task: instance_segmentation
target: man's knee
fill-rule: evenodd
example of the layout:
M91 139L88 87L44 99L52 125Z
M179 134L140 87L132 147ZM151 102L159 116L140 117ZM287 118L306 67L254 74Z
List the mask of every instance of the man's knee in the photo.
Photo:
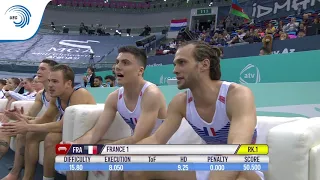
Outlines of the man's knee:
M62 139L62 134L60 133L51 133L47 134L47 135L44 142L45 149L47 148L51 148L56 146L56 144L60 143Z
M33 132L29 132L25 135L26 137L26 142L27 144L34 143L39 143L44 140L44 133Z
M26 135L26 140L28 143L32 142L37 141L38 137L38 133L34 132L30 132L26 133L25 137Z
M26 139L26 134L18 134L15 139L16 142L24 142Z
M23 156L25 155L25 147L26 135L24 134L18 134L16 137L15 141L16 145L16 148L19 148L20 155Z

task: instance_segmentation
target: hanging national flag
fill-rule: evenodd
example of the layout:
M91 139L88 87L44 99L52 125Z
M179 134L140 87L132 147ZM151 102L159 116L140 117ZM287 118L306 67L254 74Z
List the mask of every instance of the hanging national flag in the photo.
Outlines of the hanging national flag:
M246 13L245 15L245 13L242 8L241 9L239 2L238 4L238 0L232 0L232 4L231 8L230 13L236 16L242 17L249 20L250 19Z
M96 146L85 146L85 150L86 150L88 154L98 154L98 147Z
M170 27L170 31L180 31L181 29L186 27L187 25L187 19L178 19L176 20L171 20Z

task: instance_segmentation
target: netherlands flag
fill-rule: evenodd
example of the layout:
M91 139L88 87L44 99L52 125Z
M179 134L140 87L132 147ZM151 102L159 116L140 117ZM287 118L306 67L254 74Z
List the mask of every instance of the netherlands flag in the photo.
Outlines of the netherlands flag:
M180 31L181 29L186 27L187 25L187 19L178 19L176 20L171 20L170 27L170 31Z
M205 135L210 136L216 136L216 132L215 132L214 128L209 128L205 127L203 128L204 130Z
M85 146L85 150L87 150L88 154L98 154L98 147L96 146Z

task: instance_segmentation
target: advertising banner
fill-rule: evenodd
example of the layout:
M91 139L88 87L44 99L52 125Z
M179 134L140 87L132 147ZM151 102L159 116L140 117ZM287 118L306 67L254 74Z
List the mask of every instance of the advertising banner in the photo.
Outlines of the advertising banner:
M276 19L280 17L285 17L290 15L299 14L306 12L312 11L320 8L320 1L318 0L250 0L246 3L244 3L244 11L253 19L259 20L270 19Z
M114 60L117 55L117 50L120 46L127 45L134 45L137 40L141 39L141 37L129 37L107 36L67 35L37 35L31 39L26 41L5 43L0 44L1 51L0 52L0 60L10 60L23 61L38 62L45 58L50 58L55 60L59 62L79 64L84 63L89 63L90 59L90 54L93 53L94 62L98 62L105 59L114 61Z

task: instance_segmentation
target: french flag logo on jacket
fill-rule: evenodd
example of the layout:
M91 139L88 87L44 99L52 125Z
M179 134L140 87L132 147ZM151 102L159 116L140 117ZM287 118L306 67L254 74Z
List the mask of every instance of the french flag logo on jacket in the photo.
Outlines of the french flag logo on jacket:
M179 31L183 28L187 27L187 19L174 19L176 20L171 20L170 27L170 31Z

